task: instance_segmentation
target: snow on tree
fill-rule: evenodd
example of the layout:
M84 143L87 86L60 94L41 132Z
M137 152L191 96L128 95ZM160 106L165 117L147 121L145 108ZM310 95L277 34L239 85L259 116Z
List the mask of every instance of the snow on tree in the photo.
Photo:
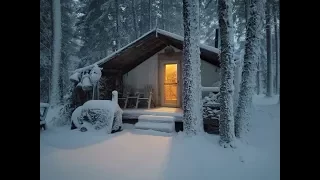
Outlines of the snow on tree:
M53 5L53 28L54 26L53 33L54 36L53 41L53 61L52 80L52 87L50 99L50 103L54 105L58 104L60 100L60 91L59 84L60 70L61 52L61 7L60 0L54 0L52 1Z
M266 30L267 48L267 89L266 96L270 97L273 96L273 76L272 57L272 39L271 28L272 30L271 21L271 11L272 9L270 0L267 0L266 5L266 9L265 14L266 12Z
M238 103L240 88L242 71L242 56L235 59L234 76L234 95L233 99L234 98L233 102L234 114L235 115L236 110Z
M233 107L234 75L233 42L233 28L232 5L232 0L218 0L219 20L220 31L221 39L221 45L220 64L221 68L220 72L221 80L220 93L221 97L220 116L220 125L219 129L220 133L220 144L225 147L234 147L233 143L235 138L234 131L234 122Z
M201 101L202 92L201 89L201 82L200 67L201 63L200 60L199 37L199 1L189 0L183 0L183 9L184 31L183 54L184 55L182 63L183 75L183 114L184 130L187 135L195 135L199 132L203 131L202 104Z
M241 138L248 127L248 123L250 119L251 115L252 105L252 98L254 93L255 83L256 67L257 55L257 45L259 41L259 33L261 29L259 27L259 6L262 0L252 0L249 8L250 14L247 25L245 49L244 62L241 85L240 89L239 98L235 119L235 131L236 137Z
M279 1L274 0L273 4L273 8L274 28L275 40L276 62L276 93L279 94L280 84L280 62L279 39L279 31L277 19L278 19L279 9Z

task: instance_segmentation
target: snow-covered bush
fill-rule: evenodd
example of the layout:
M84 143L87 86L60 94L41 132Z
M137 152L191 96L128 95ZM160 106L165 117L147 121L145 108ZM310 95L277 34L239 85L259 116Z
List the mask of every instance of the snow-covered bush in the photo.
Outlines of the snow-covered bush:
M105 128L108 134L114 131L120 130L122 126L122 114L123 112L119 106L119 105L109 100L90 100L83 104L83 106L77 108L74 112L71 119L72 119L73 123L77 128L81 128L84 127L85 123L83 122L88 122L91 126L92 124L93 129L98 130Z
M209 95L204 97L203 100L203 118L206 119L210 119L217 118L219 117L220 107L220 93L215 94L211 92L210 91Z
M60 106L59 113L53 117L52 121L54 126L59 126L70 125L71 123L70 118L71 120L72 112L74 111L75 107L73 101L73 95L74 87L70 85L68 93L63 97L63 104Z

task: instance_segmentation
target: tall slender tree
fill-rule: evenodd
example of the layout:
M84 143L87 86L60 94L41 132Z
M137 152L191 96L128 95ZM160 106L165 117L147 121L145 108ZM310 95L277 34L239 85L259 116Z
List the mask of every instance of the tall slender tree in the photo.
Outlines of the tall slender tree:
M115 39L117 50L119 50L121 46L120 43L120 19L119 8L119 4L118 0L115 0L115 6L114 4L115 11L116 29L116 41Z
M183 71L183 112L184 130L186 134L191 135L195 135L199 132L203 131L203 126L201 96L201 86L200 63L199 34L199 1L189 0L183 0L183 13L184 31L183 54L184 55L182 63Z
M271 31L272 27L271 23L272 15L272 7L271 0L267 0L266 3L266 18L266 31L267 49L267 87L266 96L269 97L273 96L273 75L272 58L272 36Z
M54 34L53 41L53 61L52 80L52 86L51 90L50 103L54 105L58 104L60 101L60 90L59 86L60 72L60 67L59 69L61 58L61 9L61 5L60 0L52 0L53 6L52 4L53 12L53 36Z
M233 83L234 77L234 69L233 46L233 29L232 6L232 0L218 0L219 22L221 41L221 49L220 60L221 72L220 70L221 81L220 92L221 96L221 100L220 129L220 144L225 147L233 147L233 143L235 138L234 129L233 101L233 91L234 87Z
M276 58L275 56L276 62L276 73L275 71L276 79L276 94L279 94L280 84L280 74L279 76L280 71L279 66L280 62L279 49L279 31L277 19L278 19L278 6L277 8L278 2L275 0L274 1L272 5L273 7L273 17L274 23L273 21L274 27L275 40L275 44L276 54L275 52Z
M134 30L134 38L137 39L138 37L138 30L137 26L136 13L135 4L135 0L131 0L131 7L132 15Z
M247 24L246 39L245 46L244 65L242 75L241 87L240 88L239 98L235 120L235 133L236 137L242 138L248 127L248 123L251 117L252 99L254 92L255 85L254 76L256 75L257 47L258 42L259 38L259 24L258 20L259 18L259 14L258 7L261 0L252 0L249 9L250 15Z

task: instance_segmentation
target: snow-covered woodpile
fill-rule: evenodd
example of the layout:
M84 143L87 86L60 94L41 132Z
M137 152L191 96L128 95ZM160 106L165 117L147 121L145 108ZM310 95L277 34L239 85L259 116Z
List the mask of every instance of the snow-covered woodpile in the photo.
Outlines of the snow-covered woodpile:
M100 130L105 128L106 132L109 134L118 131L122 129L122 114L123 112L119 106L115 101L105 100L90 100L83 104L83 106L78 107L73 113L71 119L73 123L73 127L74 126L82 131L88 130L89 129Z
M204 97L203 100L203 113L204 127L206 132L211 133L218 134L219 132L219 121L220 105L219 101L220 97L220 93L216 93L210 92L209 95Z

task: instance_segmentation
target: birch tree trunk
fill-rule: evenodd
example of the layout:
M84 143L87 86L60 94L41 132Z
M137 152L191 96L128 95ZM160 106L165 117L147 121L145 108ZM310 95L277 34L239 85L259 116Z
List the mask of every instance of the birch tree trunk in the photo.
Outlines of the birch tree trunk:
M221 75L221 81L220 92L221 96L220 117L220 125L219 129L220 135L220 144L225 147L233 147L234 145L233 143L235 138L234 129L233 99L234 87L233 83L234 79L234 73L233 42L233 28L232 5L232 0L218 0L218 13L219 25L221 40L221 52L220 57Z
M195 135L199 132L203 131L202 107L201 96L202 92L201 89L200 58L200 52L199 45L200 41L199 32L199 1L189 0L183 0L183 13L184 31L183 54L184 55L182 64L183 70L183 114L184 130L187 135Z

